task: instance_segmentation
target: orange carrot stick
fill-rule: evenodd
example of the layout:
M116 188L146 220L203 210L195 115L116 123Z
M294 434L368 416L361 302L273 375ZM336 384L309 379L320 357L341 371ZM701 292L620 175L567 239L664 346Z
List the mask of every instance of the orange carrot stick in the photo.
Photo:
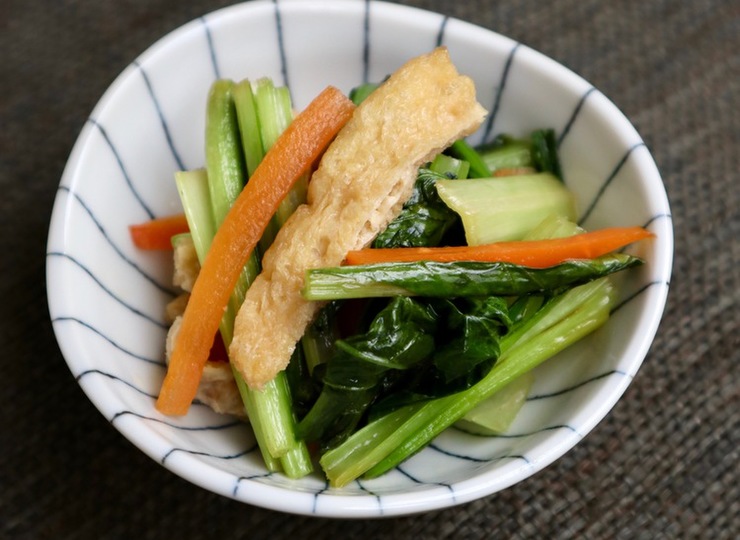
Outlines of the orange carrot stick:
M217 231L193 288L172 353L169 366L156 405L157 409L164 414L181 415L186 413L196 393L214 336L229 298L241 271L278 206L293 185L308 169L352 115L355 106L336 88L328 87L298 115L278 139L255 171Z
M476 246L445 247L433 248L399 248L365 249L349 252L346 258L346 264L353 265L394 262L408 262L425 260L440 262L469 261L494 262L507 262L535 268L544 268L572 259L591 259L605 254L642 239L653 236L650 232L640 227L614 227L580 234L564 238L545 240L501 242Z
M176 215L158 218L142 223L129 226L130 235L135 246L140 249L149 250L172 250L171 237L177 234L187 232L189 229L184 213Z

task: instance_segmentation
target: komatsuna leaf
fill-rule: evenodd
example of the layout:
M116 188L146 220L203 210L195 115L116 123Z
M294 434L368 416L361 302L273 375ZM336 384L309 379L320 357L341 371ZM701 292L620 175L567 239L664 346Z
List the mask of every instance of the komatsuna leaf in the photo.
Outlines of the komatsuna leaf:
M437 299L418 300L433 306L439 317L439 326L435 338L435 352L427 361L419 363L399 376L371 408L370 418L375 419L405 405L456 393L469 388L485 377L498 359L500 352L499 340L508 332L512 325L506 301L499 297L477 297L479 298Z
M396 297L375 317L366 332L337 342L335 355L326 363L321 392L314 405L298 427L299 435L307 441L320 441L324 448L330 448L342 442L364 419L367 411L376 402L380 402L378 411L390 411L401 405L424 399L448 395L471 387L487 374L498 358L500 338L508 331L511 324L506 301L501 298L419 299Z
M435 186L436 180L450 178L427 169L420 169L412 194L403 207L401 212L373 242L374 248L435 246L439 244L446 232L459 220L459 216L444 203L438 195Z
M511 325L506 302L501 297L472 297L458 299L454 301L443 301L447 309L446 322L445 343L438 343L438 348L433 356L434 365L443 375L446 382L450 382L471 372L479 364L488 360L497 358L500 352L498 338L508 330Z
M335 353L326 364L322 390L315 404L298 425L299 437L309 441L321 441L324 446L332 446L342 441L356 426L382 386L385 374L390 370L403 370L429 357L434 349L434 332L437 326L436 314L429 306L404 297L394 299L375 317L366 333L337 341Z

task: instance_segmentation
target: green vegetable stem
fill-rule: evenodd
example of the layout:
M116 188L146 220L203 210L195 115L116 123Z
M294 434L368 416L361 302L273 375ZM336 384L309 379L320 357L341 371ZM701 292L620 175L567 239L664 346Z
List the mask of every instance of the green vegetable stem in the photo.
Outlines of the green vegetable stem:
M199 258L203 261L216 230L239 194L251 170L258 164L265 152L264 142L267 137L276 137L274 130L285 127L292 117L286 118L285 91L277 91L278 97L269 95L261 109L252 94L250 84L247 80L237 85L227 79L214 82L209 95L206 126L206 171L183 172L177 176L178 188ZM281 469L290 477L299 477L309 473L313 467L305 443L296 437L294 413L286 373L282 373L258 391L249 389L238 372L233 370L234 376L267 468L274 471ZM254 253L238 281L221 324L222 337L228 346L233 336L234 319L249 286L259 271L259 261ZM267 95L275 89L271 84L265 84Z
M498 361L484 378L467 390L422 403L414 403L374 420L355 433L339 446L325 453L321 458L320 463L332 485L340 487L361 476L372 478L385 473L416 453L440 433L460 419L477 405L514 380L601 326L607 319L615 298L614 288L607 279L600 279L569 290L546 303L535 315L521 323L501 340L501 354Z
M508 263L462 262L441 262L425 261L402 263L382 263L366 265L312 269L307 272L303 292L304 297L310 300L329 300L376 297L407 296L446 297L502 295L510 296L552 291L584 283L641 264L643 260L626 254L614 253L591 260L572 260L547 268L530 268Z

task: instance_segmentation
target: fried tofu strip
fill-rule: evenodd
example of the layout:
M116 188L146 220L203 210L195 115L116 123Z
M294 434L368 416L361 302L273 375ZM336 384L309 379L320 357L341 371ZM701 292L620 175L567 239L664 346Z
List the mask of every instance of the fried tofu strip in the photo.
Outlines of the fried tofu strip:
M403 204L411 194L419 167L457 139L476 131L487 111L476 101L474 84L470 78L458 74L444 47L406 63L364 101L327 150L310 181L306 204L299 207L280 230L273 245L264 255L262 272L250 287L235 322L235 335L230 347L230 359L250 387L260 388L286 367L297 343L322 304L304 300L300 293L306 269L340 265L348 251L366 247L400 212Z

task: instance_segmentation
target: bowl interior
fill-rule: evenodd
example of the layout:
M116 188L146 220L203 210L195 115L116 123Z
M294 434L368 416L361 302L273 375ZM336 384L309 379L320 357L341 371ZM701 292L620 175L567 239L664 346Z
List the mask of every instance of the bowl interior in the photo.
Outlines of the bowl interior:
M197 485L249 503L288 512L350 517L405 514L462 503L510 486L557 459L591 430L623 393L647 352L662 314L671 268L672 238L669 208L661 179L645 144L617 108L587 82L543 55L488 30L421 10L378 2L328 1L251 2L226 8L193 21L154 44L119 76L96 106L78 139L61 180L49 231L47 267L50 312L59 344L74 376L98 409L125 436L155 460ZM588 229L614 225L645 225L657 234L656 240L638 247L647 264L619 279L621 301L610 322L586 340L538 369L533 392L507 437L475 437L450 428L434 444L382 478L356 482L340 490L329 489L319 474L296 481L265 471L249 428L196 404L184 418L163 417L154 410L154 402L165 371L163 305L174 296L169 255L136 251L128 237L128 225L181 211L172 175L177 170L202 167L205 101L210 84L217 76L238 79L268 76L289 87L298 109L330 83L347 92L361 82L380 80L410 58L445 44L459 70L475 79L480 102L491 112L486 122L472 138L477 143L503 132L521 136L539 127L556 129L566 182L578 196L582 222Z

